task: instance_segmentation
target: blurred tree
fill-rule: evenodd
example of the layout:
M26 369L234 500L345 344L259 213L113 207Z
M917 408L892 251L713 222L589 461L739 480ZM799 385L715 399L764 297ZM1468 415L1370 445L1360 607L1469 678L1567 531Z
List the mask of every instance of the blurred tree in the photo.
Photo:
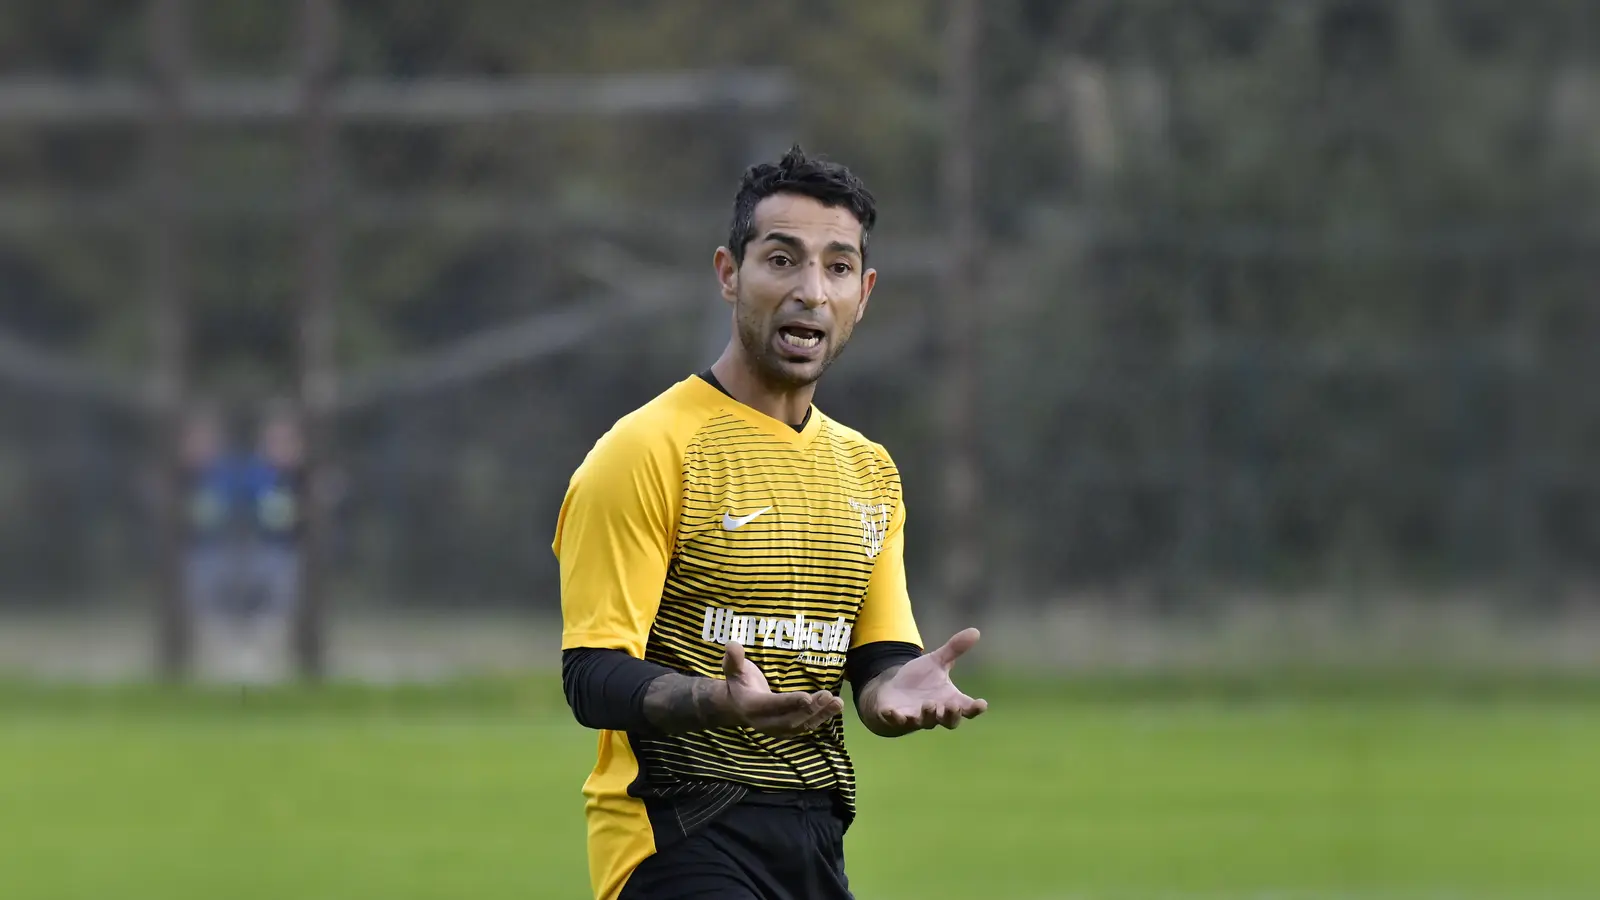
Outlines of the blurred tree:
M1600 184L1600 13L1582 1L1210 0L993 0L985 8L976 144L987 278L980 311L984 475L991 500L1020 511L988 535L993 567L1031 595L1071 582L1344 577L1349 573L1482 573L1549 564L1592 570L1600 545L1600 485L1586 464L1600 448L1600 411L1574 387L1594 379L1595 202ZM583 4L348 0L338 71L347 78L600 73L771 65L793 73L802 91L794 115L751 125L735 110L633 121L583 119L465 126L346 126L336 189L346 211L338 356L345 366L377 364L589 295L598 280L578 262L599 242L667 271L700 271L721 233L738 166L798 139L861 170L881 196L884 239L939 234L941 2L755 4L716 0L607 0ZM416 483L396 508L463 495L452 515L392 515L363 524L418 593L522 594L550 573L537 547L561 476L528 471L524 453L560 473L618 413L700 358L705 326L700 309L639 327L618 321L586 352L476 386L471 394L367 411L345 424L374 484ZM137 276L138 135L128 128L0 127L0 326L132 369L147 352L128 287ZM194 139L196 371L208 383L261 391L286 385L293 353L292 135L254 127L212 129ZM145 4L107 0L13 0L0 24L5 72L90 78L148 72L134 24ZM829 401L893 445L909 480L932 483L937 459L927 384L938 373L915 338ZM280 2L201 3L195 54L213 75L282 74L293 64L290 20ZM876 355L878 334L916 331L929 317L942 272L924 263L890 271L861 352ZM914 518L916 569L932 571L937 524ZM516 417L535 408L557 424Z

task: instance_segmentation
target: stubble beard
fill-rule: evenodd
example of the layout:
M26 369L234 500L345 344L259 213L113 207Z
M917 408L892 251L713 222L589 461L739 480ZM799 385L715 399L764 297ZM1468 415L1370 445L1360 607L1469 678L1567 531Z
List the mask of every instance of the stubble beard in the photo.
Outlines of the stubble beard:
M746 307L741 297L736 306L736 328L739 340L752 364L756 376L771 388L782 390L792 390L816 383L843 351L850 336L848 331L840 332L837 327L829 339L828 352L823 358L814 375L801 375L781 358L773 345L777 334L764 329L763 323L755 321L745 313Z

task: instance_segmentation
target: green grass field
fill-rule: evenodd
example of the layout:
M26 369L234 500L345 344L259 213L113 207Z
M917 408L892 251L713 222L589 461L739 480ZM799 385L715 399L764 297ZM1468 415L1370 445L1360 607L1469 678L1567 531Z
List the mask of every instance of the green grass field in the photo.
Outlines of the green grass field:
M1287 689L1255 694L998 682L984 685L993 712L959 730L888 741L852 731L862 779L861 817L846 839L853 884L862 900L1109 898L1407 898L1571 898L1600 896L1600 703L1586 691L1558 697L1530 691L1490 698ZM578 898L587 896L579 785L591 762L593 738L569 720L547 680L439 688L214 690L0 688L0 896L9 900L280 900Z

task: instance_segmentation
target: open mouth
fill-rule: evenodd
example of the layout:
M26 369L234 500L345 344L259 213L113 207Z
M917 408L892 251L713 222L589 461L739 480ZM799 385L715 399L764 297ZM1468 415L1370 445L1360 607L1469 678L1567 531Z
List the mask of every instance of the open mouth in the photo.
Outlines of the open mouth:
M803 326L793 325L787 325L779 328L779 339L785 346L798 350L805 351L813 349L819 345L823 337L822 331Z

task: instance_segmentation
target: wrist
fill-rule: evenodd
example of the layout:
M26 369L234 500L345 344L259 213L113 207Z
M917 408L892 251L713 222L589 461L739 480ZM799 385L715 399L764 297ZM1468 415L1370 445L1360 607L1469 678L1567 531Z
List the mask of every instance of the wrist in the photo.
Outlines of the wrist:
M731 684L725 679L711 677L709 726L714 728L747 727L748 723L734 701Z
M898 737L918 729L900 724L892 724L885 719L879 699L882 688L891 680L902 666L895 665L874 676L857 697L857 709L858 715L864 726L875 735L883 737Z
M719 678L672 673L655 678L645 689L642 708L644 718L653 729L664 734L671 734L700 731L738 724L740 717L731 696L727 682Z

